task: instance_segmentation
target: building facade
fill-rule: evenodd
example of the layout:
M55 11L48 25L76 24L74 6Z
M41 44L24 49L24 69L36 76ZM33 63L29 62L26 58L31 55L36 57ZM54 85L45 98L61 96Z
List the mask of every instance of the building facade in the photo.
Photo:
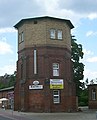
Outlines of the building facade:
M88 86L89 96L89 109L97 109L97 84L92 84Z
M17 23L14 27L18 30L18 51L17 72L17 79L15 89L15 107L14 105L15 110L27 111L38 112L56 112L67 111L76 110L76 96L75 85L72 79L72 72L71 51L71 29L74 28L74 27L70 21L68 20L57 18L45 16L43 17L31 18L27 19L23 19Z
M1 109L3 105L6 109L13 109L14 107L14 86L11 87L0 89L0 99L4 99L3 98L8 100L4 100L0 101L1 103L0 102L0 107Z

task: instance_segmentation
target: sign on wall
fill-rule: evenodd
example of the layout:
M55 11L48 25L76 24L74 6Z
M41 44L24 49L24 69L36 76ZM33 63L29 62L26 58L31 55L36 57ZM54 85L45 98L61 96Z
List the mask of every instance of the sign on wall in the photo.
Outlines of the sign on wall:
M43 89L43 85L29 85L29 89Z
M33 80L33 85L29 85L29 89L43 89L43 85L39 85L39 81L35 80L34 82Z
M64 87L63 83L63 79L50 79L50 89L63 89Z

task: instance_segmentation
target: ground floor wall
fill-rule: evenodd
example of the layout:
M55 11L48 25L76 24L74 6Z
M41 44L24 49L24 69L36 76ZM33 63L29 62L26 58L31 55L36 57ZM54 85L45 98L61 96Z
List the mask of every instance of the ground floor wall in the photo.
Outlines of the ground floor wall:
M89 101L89 109L97 109L97 101Z
M89 98L89 102L88 103L89 109L97 109L97 84L90 84L88 87Z
M25 89L20 88L22 89L18 90L22 92L16 92L15 93L15 105L14 110L20 111L37 112L67 112L76 111L77 109L76 100L76 96L74 94L70 93L66 93L66 92L68 88L69 87L69 91L70 89L73 93L72 89L74 89L74 88L73 84L71 88L71 84L70 87L64 86L64 89L50 89L50 85L48 84L41 83L42 80L40 80L40 85L43 85L43 88L41 89L29 89L29 86L33 84L31 84L25 85ZM53 92L56 90L60 91L59 92L59 103L54 103L54 99L58 96L54 96L56 97L54 98ZM17 91L17 89L15 90Z
M0 108L9 109L13 109L14 105L14 87L12 85L12 87L1 89L0 90Z

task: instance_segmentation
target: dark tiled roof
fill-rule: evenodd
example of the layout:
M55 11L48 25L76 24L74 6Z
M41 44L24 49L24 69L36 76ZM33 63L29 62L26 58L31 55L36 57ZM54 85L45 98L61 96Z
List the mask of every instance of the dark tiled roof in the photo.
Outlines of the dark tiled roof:
M14 86L11 87L0 89L0 92L10 90L14 89Z
M74 28L74 27L70 20L64 19L53 17L48 16L45 16L41 17L36 17L32 18L22 19L15 25L13 26L16 28L17 28L25 22L28 21L40 20L45 19L50 19L62 21L67 23L71 29Z

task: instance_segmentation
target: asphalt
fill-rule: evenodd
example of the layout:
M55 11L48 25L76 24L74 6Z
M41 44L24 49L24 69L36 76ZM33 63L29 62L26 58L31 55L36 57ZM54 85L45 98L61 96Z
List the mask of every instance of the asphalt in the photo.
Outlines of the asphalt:
M28 112L30 113L25 112L21 112L9 110L6 110L0 109L0 116L4 116L10 118L12 119L10 120L97 120L97 110L89 110L88 107L81 107L80 109L83 111L71 113L34 113Z

